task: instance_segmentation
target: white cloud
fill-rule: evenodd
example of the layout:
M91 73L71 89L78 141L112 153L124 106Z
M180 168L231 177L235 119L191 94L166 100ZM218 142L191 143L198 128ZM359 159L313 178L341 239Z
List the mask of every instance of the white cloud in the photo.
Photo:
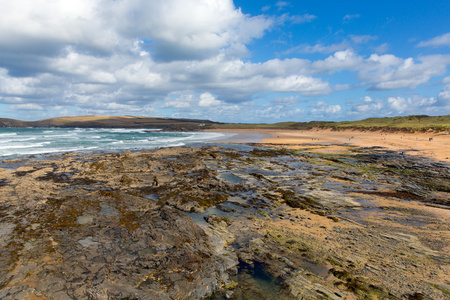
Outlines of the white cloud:
M273 80L267 80L267 89L271 91L278 92L298 92L303 94L307 96L320 95L329 94L332 90L328 82L323 82L321 79L299 75L293 75L288 77L282 78L277 78Z
M410 100L400 97L390 97L389 96L388 101L389 106L397 112L402 113L406 110L411 103L411 98L408 99Z
M9 76L6 69L0 68L0 95L30 95L36 92L34 85L40 81L38 79L30 77L17 78Z
M11 106L12 109L19 110L31 110L29 111L37 110L41 110L45 109L41 106L37 104L31 103L27 103L25 104L19 104Z
M353 111L360 113L366 114L367 113L372 114L372 115L378 112L380 112L380 110L384 108L384 105L382 100L378 99L374 100L370 97L369 96L365 96L363 100L359 103L351 104L349 105L351 106Z
M202 93L200 96L198 105L201 107L210 107L217 106L221 104L221 101L216 99L215 98L212 94L208 93Z
M377 36L365 35L350 35L351 40L355 43L358 44L364 44L369 42L373 40L377 40L378 38Z
M437 100L433 97L429 98L417 95L412 97L407 98L401 97L389 97L387 101L390 108L396 112L400 114L411 113L415 113L420 112L425 113L431 109L431 105L435 104Z
M286 13L279 17L277 21L280 23L290 22L291 23L296 24L300 24L312 22L313 20L317 19L317 16L313 15L307 13L302 15L291 15L288 13Z
M244 14L239 10L235 8L233 2L229 0L219 0L215 1L203 0L159 0L153 1L135 0L131 1L115 2L110 4L109 8L105 10L104 15L115 15L119 21L116 25L117 30L126 36L138 36L152 41L153 54L156 59L166 61L190 59L201 59L213 55L222 49L231 47L236 44L247 44L251 39L261 37L266 29L270 27L272 23L271 19L261 16L252 17Z
M329 57L312 60L299 58L279 59L262 59L258 62L252 62L249 44L271 30L289 34L281 27L317 20L316 16L307 13L298 15L278 13L279 17L266 15L252 16L244 13L229 0L129 0L125 1L107 0L78 0L74 2L46 0L17 0L4 2L0 11L0 104L12 105L11 109L41 109L86 113L103 113L114 112L128 114L147 112L163 114L156 110L184 115L236 119L240 117L245 119L244 108L252 107L256 117L268 119L271 113L279 116L294 117L293 111L301 114L302 110L298 105L300 97L322 97L314 100L322 100L334 92L357 87L379 90L413 89L437 76L446 76L446 70L450 62L450 55L438 55L404 58L391 54L374 54L367 56L357 53L364 46L369 49L377 37L369 35L346 35L346 39L328 45L321 42L314 45L302 44L283 53L292 57L295 53L324 54ZM412 98L413 108L443 105L448 99L448 88L444 87L434 103L431 97ZM360 112L389 107L387 103L377 99L354 104L353 109ZM324 105L325 101L311 108L318 114L342 113L341 105ZM419 44L425 46L445 46L448 33ZM393 95L392 107L402 108L402 102ZM385 53L389 45L383 44L375 49L376 53ZM278 0L277 7L282 9L292 4ZM361 17L356 14L343 17L346 22ZM450 85L450 76L442 80L444 85ZM350 84L346 83L349 74L354 76Z
M57 1L47 0L18 0L3 3L0 15L0 49L14 49L19 48L23 51L38 52L45 55L54 55L69 45L83 51L87 50L109 54L117 50L128 51L135 42L136 37L150 41L154 57L165 61L213 56L218 50L248 43L251 39L258 38L271 26L272 20L262 16L252 17L244 14L229 0L210 1L206 0L160 0L150 1L140 0L124 1L102 0Z
M355 19L360 18L360 14L348 14L343 17L343 21L344 23L348 23L353 19Z
M298 46L291 48L286 51L283 52L284 55L288 55L294 53L310 53L308 54L316 53L320 53L327 54L335 52L344 50L348 48L350 48L350 43L346 42L348 41L343 41L342 43L325 46L321 44L317 44L313 46L306 44L302 44Z
M435 37L427 41L423 41L418 44L417 46L420 47L439 47L443 46L450 47L450 33L445 33L445 34Z
M311 113L314 114L319 114L323 116L327 116L334 115L340 113L342 109L340 105L329 105L327 102L323 101L319 101L313 106L315 107L311 109Z
M295 107L300 102L299 97L300 96L287 96L285 97L276 97L275 99L271 99L271 101L270 101L273 105L285 107L290 108Z
M425 56L418 58L422 63L416 63L412 58L402 59L390 54L382 55L373 54L356 68L359 78L365 83L370 85L373 89L382 90L389 90L405 88L415 88L419 85L428 82L432 77L441 75L446 73L446 67L450 62L450 55L441 55Z
M195 95L191 92L172 92L165 98L163 108L168 108L185 109L191 107L195 100Z
M315 61L312 65L313 70L318 73L332 73L336 71L339 71L347 69L352 70L356 70L364 63L364 59L360 56L356 55L352 49L347 49L349 50L335 52L335 53L324 60Z
M45 55L52 55L68 44L93 49L91 50L109 52L120 38L116 32L108 26L104 26L102 18L98 18L97 12L100 2L96 1L81 0L77 1L25 0L3 2L0 14L0 49L14 49L21 48L22 53L30 52Z
M151 88L163 84L163 77L160 73L151 71L152 66L146 61L139 61L133 64L125 66L121 69L115 72L117 79L122 81L122 82L139 85L139 86L147 88Z
M450 84L450 76L445 77L442 81L442 83L446 84Z
M445 86L444 86L441 91L438 95L439 102L443 105L450 106L450 84Z
M310 54L317 53L327 54L347 50L351 50L353 46L357 47L361 44L366 44L379 38L377 36L365 35L349 35L349 39L344 39L342 42L333 44L327 45L320 43L314 44L316 45L303 44L293 47L283 52L284 55L289 55L295 53L306 53ZM377 52L382 52L386 51L388 46L387 43L379 46L380 47Z
M377 46L373 48L376 51L374 52L380 53L384 53L388 51L389 49L389 45L387 43L383 43L383 44Z
M275 3L276 8L277 6L279 10L283 10L284 8L289 6L290 4L289 2L283 1L277 1L276 5Z

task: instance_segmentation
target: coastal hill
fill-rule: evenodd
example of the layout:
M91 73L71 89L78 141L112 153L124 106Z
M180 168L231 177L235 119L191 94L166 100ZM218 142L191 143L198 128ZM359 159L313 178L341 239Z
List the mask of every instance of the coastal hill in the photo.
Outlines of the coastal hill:
M69 128L73 127L86 128L141 128L158 129L178 131L190 131L215 128L216 129L281 129L306 130L314 128L331 129L337 130L344 129L367 130L402 131L425 131L429 130L440 131L446 131L450 130L450 115L436 116L417 115L401 117L371 118L355 121L330 122L326 121L296 122L283 122L271 124L264 124L221 123L208 120L165 118L144 117L126 116L107 116L91 115L89 116L65 117L54 118L35 121L24 121L2 118L0 118L0 127L58 127Z
M215 126L216 128L229 129L276 129L309 130L314 128L340 130L348 129L361 130L368 130L375 131L379 130L384 131L402 131L406 132L423 131L431 130L436 131L446 131L450 130L450 115L438 116L416 115L410 115L412 116L397 117L371 118L355 121L332 122L326 121L296 122L283 122L271 124L223 124Z
M210 127L219 123L206 120L186 119L164 118L145 117L123 116L107 116L92 115L88 116L66 117L53 118L36 121L23 121L10 119L0 118L0 127L38 127L45 128L50 127L71 128L75 127L82 128L138 128L159 129L179 131L186 131L197 130L204 127Z

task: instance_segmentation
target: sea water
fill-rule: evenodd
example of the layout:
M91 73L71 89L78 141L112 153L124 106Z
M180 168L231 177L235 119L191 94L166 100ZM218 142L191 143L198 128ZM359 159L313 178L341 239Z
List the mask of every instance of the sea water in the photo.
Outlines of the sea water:
M159 130L139 129L110 129L52 128L0 128L0 159L9 159L33 155L48 154L59 154L69 152L85 153L104 152L111 152L147 150L165 147L174 147L214 141L220 139L225 139L231 136L231 134L207 132L167 132Z

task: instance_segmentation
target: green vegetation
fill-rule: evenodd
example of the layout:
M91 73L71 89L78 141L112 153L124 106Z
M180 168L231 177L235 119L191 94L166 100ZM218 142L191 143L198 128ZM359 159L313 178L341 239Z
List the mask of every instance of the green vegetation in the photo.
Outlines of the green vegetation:
M412 115L414 116L381 118L369 118L364 120L354 121L332 122L321 121L301 122L284 122L272 124L225 124L215 125L214 128L223 129L281 129L304 130L308 130L314 128L328 128L336 130L345 129L374 130L401 131L428 131L426 130L443 131L450 130L450 115L440 116Z
M413 115L404 117L372 118L356 121L331 122L323 121L299 122L283 122L271 124L264 123L256 124L219 123L206 120L176 119L170 118L135 117L127 116L95 116L63 117L30 122L0 118L0 127L71 127L94 128L155 128L178 131L192 131L215 128L218 129L278 129L309 130L315 128L328 128L336 130L345 129L372 130L399 131L425 131L429 130L440 131L450 130L450 115L440 116Z
M200 129L204 129L211 128L211 126L218 123L207 120L184 119L166 118L143 117L121 116L102 116L93 115L89 116L67 117L54 118L37 121L23 121L0 118L0 127L32 127L43 128L54 127L71 128L75 127L86 128L138 128L161 129L176 131L196 131Z

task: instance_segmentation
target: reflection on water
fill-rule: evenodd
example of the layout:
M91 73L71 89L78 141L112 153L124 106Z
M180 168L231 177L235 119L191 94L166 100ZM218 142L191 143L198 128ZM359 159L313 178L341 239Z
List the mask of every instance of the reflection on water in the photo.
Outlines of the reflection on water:
M238 283L237 287L231 291L234 293L230 299L245 300L279 299L281 300L288 299L292 299L293 296L289 293L289 291L283 288L281 280L271 275L265 268L263 264L256 262L251 265L240 261L238 274L230 279ZM218 300L227 299L226 296L227 291L219 292L210 298L212 300Z

